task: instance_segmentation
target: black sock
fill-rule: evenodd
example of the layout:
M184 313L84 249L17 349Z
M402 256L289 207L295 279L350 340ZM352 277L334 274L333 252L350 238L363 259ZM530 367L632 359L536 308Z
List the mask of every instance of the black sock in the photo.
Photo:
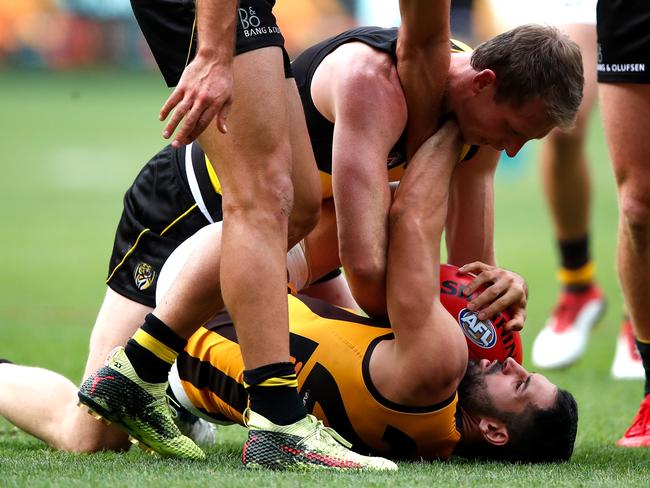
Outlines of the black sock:
M0 358L0 365L1 363L14 364L12 361L5 359Z
M650 394L650 343L646 342L642 342L635 338L635 342L640 355L645 373L644 397Z
M250 400L250 409L278 425L288 425L305 417L307 413L298 393L296 376L293 363L288 362L270 364L253 369L244 371L244 381Z
M586 290L590 286L593 279L593 266L591 263L589 249L589 236L587 235L581 238L569 241L558 241L562 271L560 271L561 280L566 289L571 292L578 292Z
M125 348L125 352L139 377L143 380L150 383L161 383L166 381L172 364L188 342L176 334L159 319L152 314L148 314L143 325L129 340Z

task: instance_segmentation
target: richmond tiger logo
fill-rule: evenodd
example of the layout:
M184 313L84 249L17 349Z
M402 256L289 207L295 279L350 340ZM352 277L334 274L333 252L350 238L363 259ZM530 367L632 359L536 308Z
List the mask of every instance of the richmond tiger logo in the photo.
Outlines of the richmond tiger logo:
M136 267L134 271L134 280L136 285L139 290L143 291L149 288L153 283L156 277L156 273L152 266L146 263L140 262Z

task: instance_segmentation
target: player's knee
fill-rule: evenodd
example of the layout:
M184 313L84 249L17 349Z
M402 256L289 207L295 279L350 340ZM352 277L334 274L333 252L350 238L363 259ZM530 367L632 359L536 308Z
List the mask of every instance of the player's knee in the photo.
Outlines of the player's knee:
M321 201L318 199L303 199L294 203L294 207L289 220L289 241L293 244L299 241L312 231L317 224L320 218L321 206Z
M557 128L550 133L549 138L557 152L561 154L566 153L570 153L572 154L582 149L584 142L584 133L576 130L576 128L569 131L563 131Z
M380 256L375 256L371 253L357 252L349 252L341 251L341 261L346 272L355 277L356 281L366 282L370 283L383 281L385 279L386 267L385 259Z
M234 193L224 193L223 204L224 220L228 218L238 220L244 220L252 224L256 223L259 227L275 226L279 224L286 225L293 208L293 188L289 174L278 172L267 172L264 178L260 178L258 183L249 184L247 188L239 188Z
M620 201L620 205L621 217L626 226L632 234L641 233L647 234L650 230L650 190L642 192L638 191L633 193L624 191L621 192Z
M109 451L120 452L129 450L130 444L125 434L122 439L112 439L108 436L98 433L92 434L77 430L68 429L61 432L61 436L58 443L55 447L61 451L75 453L94 453L104 451Z

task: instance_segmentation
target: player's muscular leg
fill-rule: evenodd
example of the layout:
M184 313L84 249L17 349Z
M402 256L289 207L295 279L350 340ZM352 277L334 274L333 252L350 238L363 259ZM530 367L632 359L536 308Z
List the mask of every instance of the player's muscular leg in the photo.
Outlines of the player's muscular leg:
M237 56L234 63L235 91L233 104L228 123L228 134L222 135L213 126L201 136L200 142L213 164L222 184L224 222L222 240L221 284L225 303L236 325L247 370L269 363L288 361L288 317L286 295L286 260L288 219L293 207L293 191L290 174L291 154L286 86L282 64L281 49L274 47L253 51Z
M626 304L634 324L636 337L643 341L650 341L650 303L647 299L647 291L650 287L650 276L647 272L650 267L650 172L648 168L648 160L650 152L650 141L645 133L650 124L650 85L626 84L600 84L601 108L619 193L619 224L617 258L619 276L626 300Z
M561 28L580 46L583 56L585 83L584 95L574 129L565 133L556 128L546 137L542 146L541 167L544 186L554 222L556 235L560 241L569 241L584 237L588 233L589 217L590 184L585 142L589 119L597 93L596 72L596 35L595 26L586 24L572 24Z
M0 414L22 429L60 450L79 452L92 452L102 450L125 450L130 444L124 432L96 421L83 410L77 407L77 386L60 374L45 369L15 365L3 364L0 369ZM115 347L124 343L137 329L151 308L132 301L108 289L91 336L89 354L83 378L95 371L102 365L108 353Z
M288 239L290 248L311 231L318 222L321 208L322 193L319 173L315 162L302 106L294 79L287 79L285 83L288 103L290 131L289 129L292 157L292 168L291 173L294 195L294 206L289 219Z

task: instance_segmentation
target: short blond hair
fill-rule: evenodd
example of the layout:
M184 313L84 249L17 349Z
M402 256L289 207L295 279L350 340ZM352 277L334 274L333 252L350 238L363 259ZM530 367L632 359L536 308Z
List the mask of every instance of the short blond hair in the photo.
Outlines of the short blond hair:
M471 66L478 71L489 69L496 73L496 101L519 105L540 97L545 103L549 116L558 127L565 129L573 126L578 109L582 100L584 80L582 57L578 45L554 27L534 24L525 24L498 35L478 46L471 55Z

